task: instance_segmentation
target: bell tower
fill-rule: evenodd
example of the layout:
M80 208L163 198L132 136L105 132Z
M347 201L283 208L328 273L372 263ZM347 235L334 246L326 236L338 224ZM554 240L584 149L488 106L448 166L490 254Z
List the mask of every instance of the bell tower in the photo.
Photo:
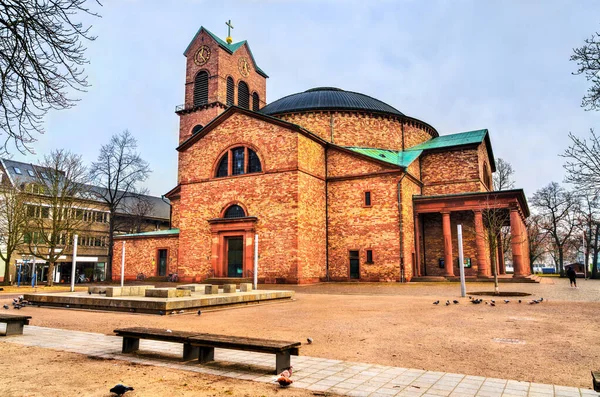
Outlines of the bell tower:
M266 80L268 76L258 67L246 40L234 43L231 37L232 24L230 20L227 23L229 34L225 42L202 26L200 28L183 53L186 58L185 103L176 107L176 112L180 117L180 127L179 140L180 144L191 136L201 131L203 127L229 107L233 105L251 110L257 111L266 104Z

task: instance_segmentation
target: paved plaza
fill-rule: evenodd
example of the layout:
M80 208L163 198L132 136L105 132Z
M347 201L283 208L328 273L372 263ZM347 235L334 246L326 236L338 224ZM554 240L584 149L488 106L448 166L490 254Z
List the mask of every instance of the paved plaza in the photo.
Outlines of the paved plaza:
M291 386L313 391L328 392L351 396L462 397L599 397L600 395L589 389L526 382L423 370L302 356L292 356L294 370L293 378L296 382ZM274 367L275 355L219 349L215 350L215 362L208 365L199 365L194 362L182 362L175 359L182 354L182 344L144 340L140 341L141 355L121 355L122 338L96 333L32 326L26 326L23 336L1 337L0 342L72 352L100 358L123 360L139 364L166 367L174 369L267 383L274 381L274 375L269 372ZM148 353L161 353L159 358Z

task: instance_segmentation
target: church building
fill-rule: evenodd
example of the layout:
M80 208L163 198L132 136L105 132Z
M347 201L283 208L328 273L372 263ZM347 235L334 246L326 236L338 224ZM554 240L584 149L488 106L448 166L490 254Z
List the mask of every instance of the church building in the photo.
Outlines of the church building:
M115 241L112 278L120 278L123 246L125 250L125 278L134 279L140 272L149 277L177 273L181 281L198 282L215 277L252 277L256 260L259 283L313 283L321 281L409 281L415 277L440 276L451 278L459 275L457 236L457 224L462 225L466 277L490 278L494 262L502 275L505 269L501 241L489 242L489 210L505 214L505 226L510 226L514 278L530 275L527 235L523 221L530 215L523 190L493 191L492 182L495 160L487 128L450 134L438 132L432 125L412 117L373 97L333 87L318 87L267 102L266 74L259 66L246 41L234 43L229 37L224 41L201 26L186 49L185 103L175 109L180 119L177 184L165 195L171 202L171 230L118 236Z

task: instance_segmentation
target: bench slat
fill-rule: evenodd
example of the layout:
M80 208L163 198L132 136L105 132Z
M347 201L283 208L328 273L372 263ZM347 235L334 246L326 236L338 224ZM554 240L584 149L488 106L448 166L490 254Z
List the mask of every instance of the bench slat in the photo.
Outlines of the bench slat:
M300 342L281 341L257 338L239 337L218 335L186 331L176 331L168 332L162 329L139 327L132 327L130 328L117 329L113 331L119 336L135 337L160 340L188 342L194 345L203 346L208 346L233 349L267 352L278 352L293 349L297 353L297 348L301 346Z
M28 320L32 318L31 316L19 315L0 313L0 322L15 321L23 321Z

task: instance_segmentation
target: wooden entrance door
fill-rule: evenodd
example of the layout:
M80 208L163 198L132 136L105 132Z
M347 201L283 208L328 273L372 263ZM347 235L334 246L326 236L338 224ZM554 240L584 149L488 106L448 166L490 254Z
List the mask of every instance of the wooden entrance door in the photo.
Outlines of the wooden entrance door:
M360 277L359 264L359 251L350 251L349 255L350 263L350 278L353 279L359 279Z
M166 276L167 266L167 249L159 249L158 252L158 276Z
M243 237L228 237L227 240L227 277L243 277Z

